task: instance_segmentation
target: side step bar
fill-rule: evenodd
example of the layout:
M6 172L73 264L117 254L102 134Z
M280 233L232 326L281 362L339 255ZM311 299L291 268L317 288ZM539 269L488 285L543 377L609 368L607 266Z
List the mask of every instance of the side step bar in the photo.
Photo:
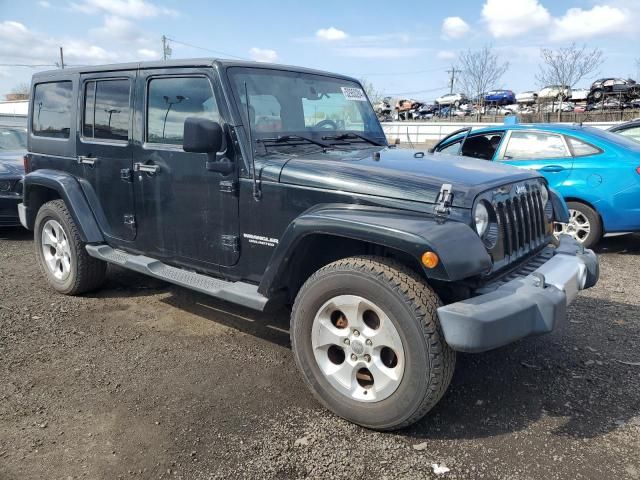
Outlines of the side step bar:
M86 249L89 255L95 258L181 286L221 299L257 310L263 311L268 299L259 293L256 285L240 282L229 282L168 265L152 258L140 255L135 255L103 245L87 245Z

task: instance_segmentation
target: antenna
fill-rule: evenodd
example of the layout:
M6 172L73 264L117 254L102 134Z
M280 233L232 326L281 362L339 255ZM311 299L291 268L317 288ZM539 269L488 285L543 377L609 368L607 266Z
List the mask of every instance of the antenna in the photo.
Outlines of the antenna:
M261 192L258 187L256 176L255 160L253 143L251 127L250 114L250 101L249 99L247 83L245 81L244 86L246 103L247 125L247 130L248 138L250 145L249 154L252 167L253 194L254 200L258 201L261 197Z

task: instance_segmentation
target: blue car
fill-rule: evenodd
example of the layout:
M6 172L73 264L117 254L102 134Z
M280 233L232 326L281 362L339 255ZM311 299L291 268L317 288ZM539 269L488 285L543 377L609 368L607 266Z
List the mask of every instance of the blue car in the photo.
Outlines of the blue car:
M520 125L515 124L483 128L475 130L463 129L453 133L438 143L431 151L461 155L537 170L546 177L550 186L564 196L570 211L570 223L556 226L556 232L570 235L588 247L595 245L604 234L640 231L640 144L620 135L591 127L579 125L543 124Z
M516 97L513 91L509 90L494 90L486 93L484 99L486 104L499 105L508 105L516 103Z

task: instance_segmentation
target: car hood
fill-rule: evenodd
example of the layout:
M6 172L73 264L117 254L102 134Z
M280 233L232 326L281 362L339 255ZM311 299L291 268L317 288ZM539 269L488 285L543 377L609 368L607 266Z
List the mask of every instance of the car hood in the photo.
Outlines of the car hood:
M469 208L473 205L474 198L481 192L503 185L540 177L531 171L487 161L442 154L432 154L414 150L394 148L368 149L330 150L323 153L313 153L297 156L285 163L280 172L279 179L281 183L367 195L392 198L424 203L435 203L443 184L452 184L453 206Z
M28 152L24 151L10 151L0 150L0 176L20 176L24 174L24 169L23 156Z

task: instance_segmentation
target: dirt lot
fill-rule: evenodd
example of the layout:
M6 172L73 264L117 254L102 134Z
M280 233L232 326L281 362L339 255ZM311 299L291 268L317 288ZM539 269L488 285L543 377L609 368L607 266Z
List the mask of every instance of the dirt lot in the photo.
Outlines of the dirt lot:
M640 478L640 235L606 239L600 248L602 267L601 284L582 295L570 310L570 323L551 335L529 339L490 353L458 356L457 370L449 393L423 421L408 430L385 435L353 426L321 409L305 388L294 367L288 343L288 312L261 315L129 272L111 269L106 287L96 294L77 298L63 297L48 290L35 264L31 233L18 229L0 231L0 479L233 478L285 479L290 478L435 478L431 464L446 465L451 471L438 478L536 479L545 478Z

